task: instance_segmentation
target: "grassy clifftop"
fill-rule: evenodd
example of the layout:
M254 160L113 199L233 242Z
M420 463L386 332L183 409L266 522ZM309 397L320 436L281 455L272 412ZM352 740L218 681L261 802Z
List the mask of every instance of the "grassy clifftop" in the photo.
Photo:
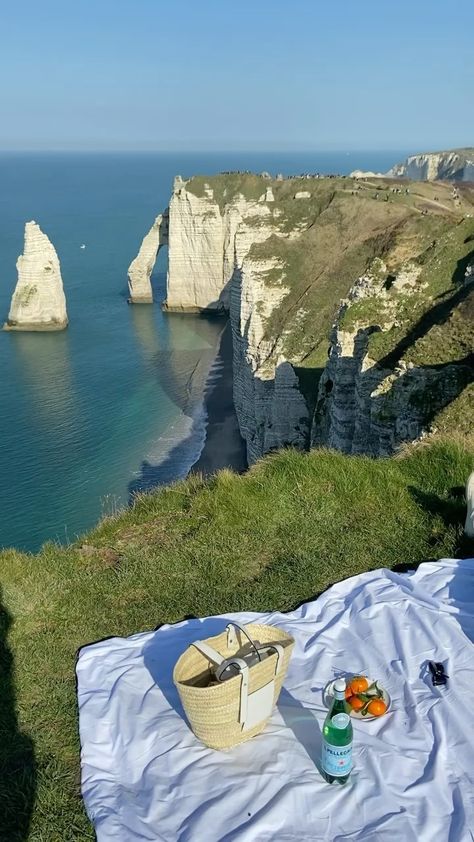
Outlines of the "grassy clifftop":
M29 839L41 842L94 839L80 802L78 741L74 673L75 655L79 646L110 635L123 636L192 614L201 615L243 609L288 609L322 591L337 580L369 569L417 563L427 558L453 555L460 546L464 508L461 487L474 464L474 453L456 443L414 447L400 459L374 460L322 450L304 454L286 450L266 458L241 477L225 471L208 481L195 477L138 499L134 508L105 521L79 543L65 548L49 544L36 557L11 550L0 554L1 609L0 638L1 693L0 698L0 837L12 842L25 838L30 812L32 817Z
M314 405L319 374L326 363L330 331L340 304L360 277L371 271L376 258L384 268L379 290L349 306L340 325L348 332L368 328L372 331L367 355L383 369L395 369L401 360L405 365L439 367L459 362L463 369L463 382L469 379L467 368L474 349L474 282L465 283L466 268L474 264L474 184L450 184L446 182L420 182L383 178L291 178L279 181L245 173L192 178L186 188L203 197L207 183L221 207L241 193L251 204L264 197L266 188L271 187L275 201L267 203L268 215L256 214L250 203L245 224L268 227L268 238L251 246L248 259L279 258L276 268L259 271L268 287L283 285L288 291L266 320L264 337L275 356L267 361L272 365L281 353L301 371L308 369L309 404ZM473 413L472 388L468 382L463 399L455 404L459 412L444 413L442 418L430 417L433 427L449 431L464 430L466 413ZM393 282L408 269L416 279L404 286Z
M305 367L324 363L329 331L341 298L346 295L356 279L366 271L375 257L382 257L387 266L387 275L394 275L407 261L414 260L424 265L415 300L400 296L396 329L387 337L378 336L373 343L374 355L378 349L381 356L403 336L420 313L429 310L442 294L447 298L459 287L462 271L471 256L474 261L474 185L463 184L457 185L458 195L453 195L452 185L447 183L413 182L379 178L355 181L350 178L292 178L279 181L252 174L236 173L210 177L198 176L187 182L186 189L200 197L205 196L205 185L209 185L221 208L240 193L250 202L257 202L271 186L275 201L269 204L273 215L264 222L274 228L274 235L252 247L250 257L261 258L278 257L282 268L268 271L268 285L283 283L290 290L267 323L267 338L275 338L285 332L283 351L289 359ZM432 342L423 364L431 358L436 362L445 340L445 336ZM364 313L362 302L356 315L374 317L377 312ZM300 192L310 193L308 198L294 198ZM452 355L457 353L456 341L451 348ZM255 220L256 226L263 223L259 215ZM251 208L246 222L252 223Z

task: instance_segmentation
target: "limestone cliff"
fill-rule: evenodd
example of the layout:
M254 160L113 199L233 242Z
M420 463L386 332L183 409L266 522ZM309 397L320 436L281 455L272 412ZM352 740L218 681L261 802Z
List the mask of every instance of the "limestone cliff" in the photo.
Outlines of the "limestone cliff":
M390 169L387 175L391 177L405 177L417 180L441 180L474 181L474 148L467 148L434 153L424 153L410 156L403 162L396 165Z
M255 227L255 216L249 216L248 221L243 221L235 236L235 265L231 286L230 313L233 335L234 363L234 401L241 433L246 442L248 462L252 463L265 453L280 447L290 445L303 449L308 446L309 414L306 402L298 387L298 379L294 369L283 353L281 342L268 335L265 328L271 315L281 305L288 293L284 280L283 266L278 258L261 258L252 256L251 250L255 243L264 242L271 236L273 229L268 219L265 225L265 216L271 215L262 213L260 225ZM273 274L272 283L268 283L268 276Z
M11 303L10 311L3 329L28 331L61 330L67 326L68 320L59 260L55 248L36 222L32 221L25 224L24 252L17 260L18 279Z
M442 413L471 392L474 289L471 280L474 255L474 189L467 185L454 197L450 185L410 184L406 191L394 191L389 179L379 181L375 193L372 185L339 179L269 179L247 174L225 174L205 179L176 180L170 207L169 262L166 308L230 312L234 358L234 399L242 436L246 440L249 463L276 447L290 445L302 448L327 444L349 452L389 454L405 441L413 440L435 428Z
M273 211L274 199L272 188L262 182L263 178L251 177L257 181L251 184L250 195L245 196L238 188L232 190L218 182L215 190L206 182L176 180L170 205L169 264L165 309L172 310L230 312L233 336L234 362L234 400L242 436L246 441L249 462L253 462L264 453L285 443L303 447L308 444L309 412L304 398L298 390L296 372L272 339L265 337L266 324L274 309L280 305L288 291L280 276L268 284L268 275L279 268L279 260L253 259L249 254L251 247L267 240L273 235L282 236L278 223L279 210Z
M229 308L229 294L228 287L233 270L234 260L233 252L235 232L247 203L237 195L232 203L225 205L222 210L214 198L213 189L205 182L201 197L187 189L187 183L178 176L175 180L169 208L169 263L165 306L167 310L190 311L221 311Z
M162 246L168 244L168 212L166 211L156 218L150 230L145 236L137 255L128 268L130 303L152 303L154 298L151 283L151 277L159 250Z
M409 261L401 265L396 275L389 273L384 261L375 260L369 272L357 280L340 309L330 337L329 358L320 381L311 437L312 446L329 446L348 453L366 453L376 456L392 455L401 444L416 440L436 431L437 417L464 393L468 399L468 388L474 381L474 331L471 320L474 307L474 280L467 265L463 284L440 296L445 302L430 308L429 274L419 262ZM427 258L434 266L439 259L439 253ZM417 321L410 318L410 310L420 315ZM389 340L392 333L399 341Z

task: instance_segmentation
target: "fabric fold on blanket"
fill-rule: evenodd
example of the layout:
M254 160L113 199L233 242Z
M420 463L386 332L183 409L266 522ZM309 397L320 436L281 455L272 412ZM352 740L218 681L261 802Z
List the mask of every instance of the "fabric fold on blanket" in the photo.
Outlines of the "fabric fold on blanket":
M399 574L383 569L346 579L291 613L241 613L187 621L123 639L114 638L82 648L77 665L83 798L99 842L136 842L143 840L178 842L251 842L316 840L362 842L430 842L434 839L472 842L474 823L474 733L471 710L474 663L474 560L446 560L422 564L414 574ZM187 723L171 677L175 661L193 640L216 635L233 619L240 623L261 622L278 625L295 637L295 648L277 707L265 732L252 740L226 752L211 751L197 741ZM321 729L326 713L322 695L328 679L351 671L379 679L392 696L392 708L381 720L354 721L354 771L346 787L328 785L320 775ZM442 661L450 678L447 688L433 688L427 666L429 660Z

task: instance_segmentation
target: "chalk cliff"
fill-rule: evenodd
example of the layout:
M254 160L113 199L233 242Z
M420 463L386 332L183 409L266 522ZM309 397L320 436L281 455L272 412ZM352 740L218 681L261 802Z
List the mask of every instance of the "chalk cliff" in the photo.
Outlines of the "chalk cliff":
M348 453L366 453L376 456L390 456L401 444L419 439L430 432L436 415L453 402L474 379L474 356L468 348L444 358L441 347L431 365L421 361L417 348L436 326L427 312L425 319L426 333L414 333L413 344L407 336L390 352L380 357L376 344L372 344L377 360L371 356L371 341L393 331L403 299L416 309L419 298L424 294L420 265L410 262L401 266L396 276L392 275L389 292L386 287L387 267L381 260L375 260L371 271L357 280L340 309L330 337L329 357L320 381L311 437L312 446L329 446ZM351 319L351 311L363 298L365 306L359 309L359 314L370 313L372 318ZM452 331L452 321L446 332Z
M389 169L387 175L391 177L404 177L417 180L441 180L474 181L474 147L465 149L453 150L434 153L425 153L409 156L402 162Z
M3 329L10 330L38 331L49 330L62 330L67 326L68 320L59 260L55 248L36 222L32 221L25 224L24 251L17 260L18 280L12 297L10 311Z
M271 449L289 445L303 449L326 444L351 453L392 454L400 444L433 431L447 407L451 414L445 424L456 425L469 404L473 384L474 232L474 190L467 185L454 203L449 185L411 185L401 196L382 183L377 193L363 183L357 191L344 179L288 179L272 181L248 174L230 174L175 182L170 208L169 259L166 308L230 313L233 338L234 401L250 464Z
M153 294L151 282L151 277L156 261L159 250L162 246L168 244L168 210L156 218L149 232L145 235L138 253L136 257L131 263L128 270L130 299L130 303L153 303Z
M178 176L175 180L169 208L169 262L165 308L169 310L188 311L223 311L229 308L229 292L228 288L234 265L234 238L236 229L245 211L246 203L244 198L236 195L233 201L221 207L215 198L213 189L205 182L200 196L187 188L187 183Z
M252 463L265 453L282 446L292 445L303 449L308 445L309 412L305 399L298 389L298 379L292 364L286 359L280 342L267 333L266 327L273 312L279 308L288 293L284 280L283 263L277 258L252 256L252 247L257 243L264 243L274 232L269 211L256 217L256 207L248 208L249 218L241 223L235 237L235 265L231 283L230 316L232 325L234 357L233 367L234 379L234 401L242 437L246 440L248 462ZM254 225L257 217L259 224Z
M207 181L198 185L176 178L170 204L169 265L165 309L173 310L229 312L232 324L234 359L234 400L242 436L246 440L248 460L252 462L268 451L285 443L303 447L308 443L309 413L304 397L298 390L296 372L272 339L265 336L265 326L274 309L280 305L288 291L283 282L278 260L253 258L248 254L253 245L267 241L272 236L289 236L279 231L279 211L273 212L274 197L272 189L262 184L260 178L254 177L259 183L251 185L250 196L245 196L237 187L232 191L218 183L215 191ZM276 269L276 275L269 284L268 278Z

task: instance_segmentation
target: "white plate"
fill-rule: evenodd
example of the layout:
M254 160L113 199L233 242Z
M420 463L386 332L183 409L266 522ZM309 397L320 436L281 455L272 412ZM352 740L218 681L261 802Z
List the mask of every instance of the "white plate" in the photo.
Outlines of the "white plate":
M326 707L330 707L334 698L333 686L336 679L332 679L326 686L323 691L323 701ZM353 718L365 721L382 718L367 713L364 717L360 711L351 710L349 715ZM381 686L380 681L376 683L382 693L382 698L387 706L386 713L390 709L391 703L391 699L389 693ZM365 676L370 686L375 680ZM350 683L350 681L355 676L346 676L347 683Z

